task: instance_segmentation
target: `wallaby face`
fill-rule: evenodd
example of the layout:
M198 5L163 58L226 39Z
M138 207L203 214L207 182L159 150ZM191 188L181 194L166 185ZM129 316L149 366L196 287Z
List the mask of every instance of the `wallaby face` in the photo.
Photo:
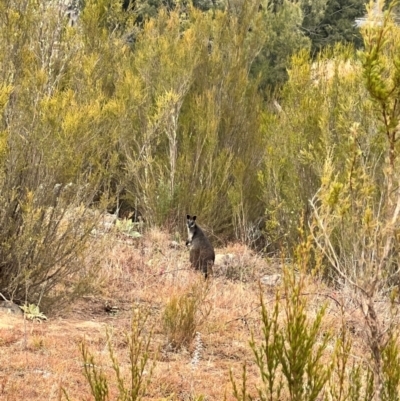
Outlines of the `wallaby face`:
M188 239L186 242L186 244L187 246L191 244L192 240L196 230L197 225L196 224L196 216L191 217L190 215L187 215L187 223Z
M215 257L214 249L202 230L196 223L196 216L191 217L190 215L187 215L187 222L188 240L186 241L186 245L191 245L190 254L190 261L193 267L197 270L201 270L204 274L206 279L208 277L208 273L212 271L212 267L214 263Z

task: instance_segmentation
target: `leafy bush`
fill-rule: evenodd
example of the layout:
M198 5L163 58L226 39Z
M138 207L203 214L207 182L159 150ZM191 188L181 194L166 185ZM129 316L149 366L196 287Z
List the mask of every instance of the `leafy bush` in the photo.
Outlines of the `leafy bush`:
M30 320L40 321L43 320L47 320L47 317L41 312L40 311L38 306L33 304L30 304L21 306L20 307L24 313L25 317Z
M121 220L116 220L116 221L115 225L117 230L132 238L140 238L141 236L140 232L137 230L141 228L139 223L135 223L130 219L119 219Z
M0 201L4 206L0 214L0 219L3 229L0 235L0 256L2 261L0 267L0 285L4 294L9 298L22 301L27 300L48 310L52 307L58 308L67 295L71 296L89 290L94 266L83 267L85 263L85 252L90 240L90 233L96 222L96 217L89 211L88 206L70 207L80 198L79 194L70 194L76 189L70 189L60 185L52 188L48 185L44 185L34 191L22 191L18 194L15 187L9 188L3 186Z

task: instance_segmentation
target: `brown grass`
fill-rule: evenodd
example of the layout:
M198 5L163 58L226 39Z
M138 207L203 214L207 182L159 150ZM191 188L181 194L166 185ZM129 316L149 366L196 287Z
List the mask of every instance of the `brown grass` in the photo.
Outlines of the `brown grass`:
M140 305L150 312L149 324L154 328L153 350L159 349L154 374L146 395L145 400L192 400L203 394L206 400L223 400L225 392L228 401L233 399L229 375L231 368L235 378L240 382L243 362L248 365L249 387L254 394L259 377L249 344L252 331L257 339L261 335L258 279L264 274L277 272L280 263L268 261L254 254L245 245L235 244L216 252L234 254L238 265L251 266L251 273L245 282L227 279L225 275L216 275L211 280L206 302L212 311L198 328L199 336L188 346L172 352L168 347L166 336L163 332L161 318L164 307L173 294L184 293L192 283L205 281L201 274L190 269L187 250L183 247L171 247L169 234L152 229L139 239L131 239L119 233L109 233L99 276L94 284L97 289L97 293L75 301L68 310L59 311L57 315L48 316L49 320L43 323L32 322L8 315L0 315L0 399L8 401L19 400L62 400L61 388L65 388L72 400L90 400L89 387L83 375L83 363L80 351L80 343L85 340L96 360L112 381L114 377L107 349L106 338L106 327L110 331L115 351L123 371L128 369L128 354L124 332L129 331L132 305ZM328 304L323 330L339 332L342 318L338 302L342 302L344 294L334 293L319 282L310 278L305 287L304 296L308 298L310 319L324 301ZM360 317L348 304L345 318L354 328L354 339L359 347L357 352L364 352ZM263 288L265 303L272 308L275 297L275 288ZM116 308L115 315L106 311L105 305ZM197 362L193 362L194 353L200 341Z

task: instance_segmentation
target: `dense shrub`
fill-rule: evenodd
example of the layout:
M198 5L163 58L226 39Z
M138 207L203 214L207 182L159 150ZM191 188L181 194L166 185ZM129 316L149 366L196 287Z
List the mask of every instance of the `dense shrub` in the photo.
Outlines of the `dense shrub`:
M0 63L2 117L1 121L0 218L2 229L0 235L0 287L3 295L16 300L43 303L47 309L67 293L73 293L85 286L81 279L90 280L90 266L85 266L84 257L91 231L97 220L88 208L95 203L101 210L105 203L99 195L99 190L107 186L112 163L112 138L110 134L109 115L105 112L106 104L100 87L97 92L91 87L93 56L85 52L76 32L67 27L62 10L50 2L16 1L9 0L0 5L1 58ZM80 79L80 89L72 90L75 79Z

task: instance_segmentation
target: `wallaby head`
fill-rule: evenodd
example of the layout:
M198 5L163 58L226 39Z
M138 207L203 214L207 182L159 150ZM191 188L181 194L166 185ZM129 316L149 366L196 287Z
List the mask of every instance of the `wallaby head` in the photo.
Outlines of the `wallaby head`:
M190 215L187 215L187 225L188 229L195 227L196 223L196 218L195 214L192 218Z
M190 215L187 215L187 222L188 240L186 241L186 245L190 245L197 228L196 222L196 218L195 214L192 218Z

